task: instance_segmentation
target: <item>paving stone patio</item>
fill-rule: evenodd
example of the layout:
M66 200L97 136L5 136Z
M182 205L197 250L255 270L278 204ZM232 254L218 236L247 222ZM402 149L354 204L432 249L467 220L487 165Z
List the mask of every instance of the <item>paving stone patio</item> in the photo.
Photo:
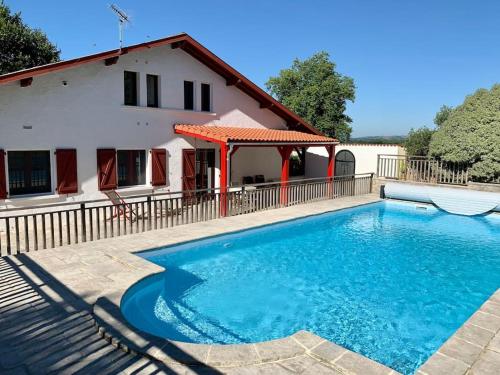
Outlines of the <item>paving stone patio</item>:
M195 345L162 340L134 329L122 318L119 308L122 295L134 282L164 269L132 254L138 251L276 222L377 201L373 195L320 202L165 229L144 233L30 253L0 259L0 373L159 373L206 374L210 373L247 374L398 374L395 371L307 332L301 331L287 338L264 343L244 345ZM446 344L419 369L419 374L498 374L500 367L500 292L497 292Z

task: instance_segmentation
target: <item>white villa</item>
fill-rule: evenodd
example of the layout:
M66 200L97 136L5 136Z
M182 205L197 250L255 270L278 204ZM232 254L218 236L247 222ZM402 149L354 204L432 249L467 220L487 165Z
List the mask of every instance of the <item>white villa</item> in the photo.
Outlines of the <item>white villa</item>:
M325 162L321 176L333 176L335 139L325 137L303 120L186 34L179 35L92 55L11 73L0 76L0 207L7 208L104 198L101 191L117 189L123 196L161 191L173 191L218 188L225 189L233 184L272 181L289 181L290 155L295 150L305 159L305 148L313 145L324 149ZM305 171L298 168L298 175L305 175Z

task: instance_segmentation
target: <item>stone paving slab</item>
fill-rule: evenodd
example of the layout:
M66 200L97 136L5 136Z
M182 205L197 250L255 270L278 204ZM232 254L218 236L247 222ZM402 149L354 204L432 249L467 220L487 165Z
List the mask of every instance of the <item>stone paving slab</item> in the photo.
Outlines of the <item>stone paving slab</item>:
M418 375L484 375L500 375L500 289L498 289L425 363L417 371Z
M141 374L175 373L172 369L143 358L131 355L115 348L97 335L97 328L93 317L85 306L78 303L78 299L62 286L44 274L29 268L18 258L0 258L0 374L22 375L55 373L60 374L101 374L138 373L132 371L139 369ZM50 287L52 295L58 295L65 303L56 302L45 292ZM18 298L12 298L11 286L23 286L16 289Z
M397 374L393 370L305 331L300 331L288 338L264 343L235 346L217 346L180 343L163 340L136 330L124 320L119 309L121 298L127 289L142 278L164 271L162 268L135 255L136 252L244 229L374 202L379 199L374 196L360 196L296 206L169 228L143 233L29 253L9 258L12 267L22 267L33 280L34 291L23 287L22 283L12 284L12 289L0 289L0 325L6 316L24 316L38 339L56 340L37 323L41 316L60 322L50 327L57 327L61 340L54 342L54 348L76 350L70 355L47 354L36 358L48 366L58 366L60 372L101 373L276 374L286 373L341 374ZM473 318L431 358L419 369L418 374L464 373L487 374L496 369L500 343L497 326L500 315L500 295L498 291L480 310L481 314ZM7 280L15 282L17 272L0 264L0 273ZM72 319L82 319L82 329L76 332L64 329L66 323ZM34 370L25 364L8 369L29 373ZM29 338L30 332L11 337L13 341ZM53 284L63 285L67 293L55 292ZM97 325L90 328L85 317L89 316ZM49 309L58 306L57 314ZM16 364L21 363L15 357L11 360ZM5 301L1 297L5 291Z
M34 326L38 338L52 344L52 350L40 354L34 351L32 361L62 371L66 368L76 368L75 361L83 368L92 365L94 359L107 355L107 351L144 361L144 369L134 362L141 374L149 366L156 372L161 365L178 373L278 374L283 373L352 373L345 368L311 354L311 350L324 340L307 332L300 332L291 337L264 343L243 345L203 345L182 343L165 340L138 331L124 320L119 309L121 297L128 288L142 278L164 271L162 268L135 255L136 252L190 240L232 232L275 222L303 217L377 201L376 196L363 196L322 202L192 224L87 243L83 243L11 257L10 261L28 270L35 281L38 277L38 291L20 286L17 292L6 293L6 299L13 298L20 301L28 299L33 302L43 293L43 299L50 299L52 305L62 306L61 314L57 315L48 310L43 313L52 321L42 327ZM52 279L67 289L67 293L63 296L51 289L46 280ZM24 369L30 372L30 360L12 357L15 363L7 364L10 369L21 363ZM33 348L30 334L26 334L20 339L27 343L26 354ZM72 348L71 356L61 350L61 346ZM378 364L362 356L369 363L378 369ZM71 325L77 321L79 329ZM18 336L9 338L15 342ZM87 312L91 306L92 316ZM89 334L90 329L97 333ZM385 373L391 373L387 367Z
M184 343L161 339L139 331L127 323L122 316L119 307L119 302L124 292L134 283L145 276L131 269L126 280L115 279L121 283L120 288L113 288L113 295L104 292L95 302L93 312L99 327L100 334L125 351L141 354L169 365L181 363L190 366L199 366L204 365L230 372L249 370L260 372L273 366L277 363L286 362L285 366L278 367L280 372L290 372L295 363L295 359L308 357L318 367L316 371L348 373L392 373L391 369L341 348L341 354L351 354L339 365L312 352L316 345L328 342L307 332L302 331L291 337L261 343L237 345L205 345ZM378 199L371 196L354 198L330 202L319 202L315 204L266 212L266 215L256 214L227 218L218 221L186 225L186 232L179 227L164 230L169 236L165 238L161 232L159 238L146 234L141 239L137 236L131 237L123 249L114 242L111 255L104 247L101 251L115 259L119 251L139 251L205 237L227 233L280 221L287 220L377 201ZM147 261L134 259L135 265L138 269L145 269L149 276L159 272L157 270L143 264Z

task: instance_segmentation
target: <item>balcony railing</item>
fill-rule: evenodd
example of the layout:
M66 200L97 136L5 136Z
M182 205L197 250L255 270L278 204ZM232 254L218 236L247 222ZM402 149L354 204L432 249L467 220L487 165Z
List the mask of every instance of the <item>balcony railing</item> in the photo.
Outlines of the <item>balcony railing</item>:
M452 163L424 157L397 155L378 155L377 170L377 176L385 178L418 182L441 184L466 185L469 179L469 172L468 165L463 163Z
M111 204L109 200L100 200L39 206L0 210L0 252L1 256L103 239L216 219L223 215L232 216L323 200L371 193L373 174L362 174L329 178L294 180L283 186L280 182L250 185L228 188L228 192L222 192L218 189L172 192L126 197L126 204Z

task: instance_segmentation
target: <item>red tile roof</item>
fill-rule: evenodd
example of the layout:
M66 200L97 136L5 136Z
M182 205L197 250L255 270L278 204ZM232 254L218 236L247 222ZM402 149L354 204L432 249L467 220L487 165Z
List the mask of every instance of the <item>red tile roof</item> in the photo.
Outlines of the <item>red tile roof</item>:
M320 143L336 144L339 142L336 139L318 135L297 131L260 128L253 128L222 126L201 125L181 124L176 124L174 127L176 133L219 143L255 143L290 144L309 144Z
M224 78L228 86L234 86L257 101L262 109L268 109L285 120L288 128L321 135L322 133L296 114L275 99L198 42L186 33L182 33L168 37L143 43L73 59L45 65L0 75L0 85L12 82L19 81L23 86L23 81L27 81L28 87L34 77L94 62L103 61L105 65L114 65L122 55L143 50L166 45L170 45L172 49L180 49L193 57Z

